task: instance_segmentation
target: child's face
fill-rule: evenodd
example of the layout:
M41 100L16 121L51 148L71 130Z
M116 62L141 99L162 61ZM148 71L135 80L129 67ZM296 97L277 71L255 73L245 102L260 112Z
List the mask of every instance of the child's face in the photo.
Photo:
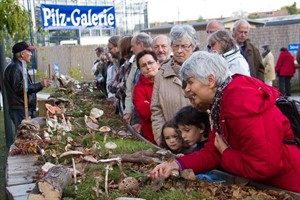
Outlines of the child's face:
M203 130L193 125L178 125L178 129L180 130L182 138L183 138L184 142L188 144L190 146L192 146L199 142L200 142L201 138L201 134L203 131Z
M166 127L163 132L166 143L170 150L174 151L179 150L182 146L182 144L179 138L178 134L175 129L170 127Z

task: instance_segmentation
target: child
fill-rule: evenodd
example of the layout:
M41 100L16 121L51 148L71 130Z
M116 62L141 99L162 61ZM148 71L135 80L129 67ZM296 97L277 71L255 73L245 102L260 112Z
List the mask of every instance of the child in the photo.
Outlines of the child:
M202 148L207 140L207 138L209 131L210 126L209 123L209 116L207 112L202 112L196 109L191 106L187 106L182 108L176 113L176 114L174 118L175 123L180 132L183 139L185 143L186 143L192 148L192 152L196 151Z
M166 121L162 128L161 137L161 147L171 151L172 153L177 154L182 154L186 153L183 151L188 148L185 147L188 145L185 145L183 139L176 129L176 126L174 120Z

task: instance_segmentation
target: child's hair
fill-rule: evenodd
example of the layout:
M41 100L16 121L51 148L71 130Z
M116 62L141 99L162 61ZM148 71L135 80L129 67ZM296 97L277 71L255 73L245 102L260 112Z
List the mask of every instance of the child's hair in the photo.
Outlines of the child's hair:
M172 128L176 131L178 138L179 141L183 144L184 144L183 138L181 136L178 131L176 127L175 121L172 119L170 120L165 122L162 128L161 133L161 141L160 146L165 149L170 150L170 149L167 144L164 136L164 129L167 128ZM173 153L181 153L182 148L179 149L179 150L175 152L173 150Z
M210 127L209 116L207 112L203 112L191 106L185 106L178 111L175 116L174 119L176 126L181 125L193 125L199 128L204 129L203 137L207 137L209 132ZM204 124L204 128L203 126Z

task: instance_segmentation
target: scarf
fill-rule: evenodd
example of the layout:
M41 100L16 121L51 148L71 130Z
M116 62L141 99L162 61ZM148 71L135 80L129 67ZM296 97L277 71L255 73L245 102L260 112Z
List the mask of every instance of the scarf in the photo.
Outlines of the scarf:
M262 57L265 58L266 56L270 51L271 50L266 50L266 51L262 53Z
M223 135L223 133L221 129L221 126L219 122L220 111L220 107L222 96L224 92L225 89L232 80L231 76L229 76L217 89L214 99L214 100L211 111L211 124L216 130L220 135Z

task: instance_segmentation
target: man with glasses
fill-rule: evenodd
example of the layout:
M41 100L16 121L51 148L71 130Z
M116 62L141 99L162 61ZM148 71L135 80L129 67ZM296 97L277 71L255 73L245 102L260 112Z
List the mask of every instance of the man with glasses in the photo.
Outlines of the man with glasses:
M37 48L33 46L29 46L26 42L23 41L15 44L12 49L13 57L12 61L10 63L6 68L4 72L4 86L6 90L7 97L9 109L9 114L15 126L15 130L17 130L19 125L24 118L25 120L24 90L24 83L23 79L26 78L22 76L26 73L23 73L23 66L31 61L32 53L31 51ZM40 91L45 87L49 87L51 84L51 80L47 79L43 80L44 81L34 83L27 72L27 77L26 81L28 104L28 117L35 118L34 112L36 111L36 106L37 100L36 93Z

